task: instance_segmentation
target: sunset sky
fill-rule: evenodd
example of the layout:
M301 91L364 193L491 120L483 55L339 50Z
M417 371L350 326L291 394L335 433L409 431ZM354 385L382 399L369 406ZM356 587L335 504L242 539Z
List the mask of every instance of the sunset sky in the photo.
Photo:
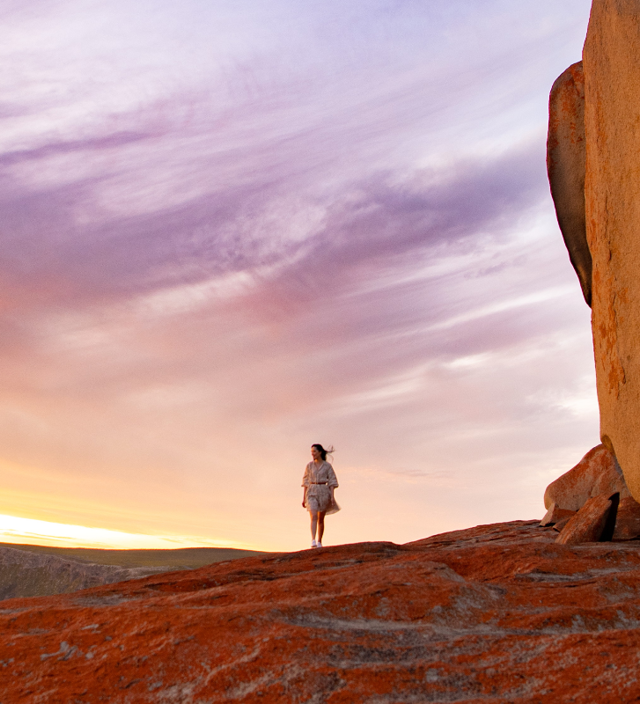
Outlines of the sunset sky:
M372 540L403 542L475 524L541 517L543 488L599 441L589 316L556 223L545 174L547 99L554 78L580 58L591 4L586 0L158 0L0 0L0 120L0 541L139 547L213 545L296 551L310 544L299 485L312 443L334 444L340 513L327 519L327 544Z

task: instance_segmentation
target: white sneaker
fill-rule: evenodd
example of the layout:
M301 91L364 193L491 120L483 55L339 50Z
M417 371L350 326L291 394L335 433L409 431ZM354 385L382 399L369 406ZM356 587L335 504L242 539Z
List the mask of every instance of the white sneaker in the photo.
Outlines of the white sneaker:
M323 547L321 542L319 541L317 541L316 546L317 548L321 548Z
M318 547L318 543L317 545L315 538L311 543L311 548L315 548Z

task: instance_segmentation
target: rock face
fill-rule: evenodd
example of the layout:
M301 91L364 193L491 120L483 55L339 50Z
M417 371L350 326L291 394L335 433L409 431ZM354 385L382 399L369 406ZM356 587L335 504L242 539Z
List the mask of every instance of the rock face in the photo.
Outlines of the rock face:
M547 511L540 524L542 526L551 526L562 534L557 539L560 544L577 544L582 542L605 541L611 540L617 525L617 511L620 501L631 497L615 457L605 446L599 445L588 452L577 465L549 485L545 492L544 500ZM620 536L633 530L633 520L629 511L623 516L628 524L626 528L621 526L618 531Z
M559 225L574 268L578 276L585 301L591 306L592 259L587 242L585 212L585 182L586 152L584 110L584 78L582 61L569 67L555 82L550 93L549 108L549 125L547 147L547 164L549 180Z
M585 80L585 127L587 146L585 193L588 242L593 261L592 318L602 441L615 452L633 497L640 501L640 361L637 332L640 328L640 246L637 235L640 218L640 125L640 94L637 89L640 82L640 4L632 0L594 0L583 56Z
M629 702L640 698L637 664L640 641L640 551L634 541L567 546L554 543L557 533L532 521L486 526L433 537L402 546L386 543L366 543L226 562L187 572L174 572L62 596L4 601L0 609L0 700L3 704L77 702L146 703L285 702L352 703L443 702L509 704L544 702Z
M545 492L544 499L545 507L553 512L554 508L577 511L591 498L602 495L608 498L615 493L619 493L621 498L630 496L625 480L613 454L604 445L598 445L587 453L577 465L549 485Z
M569 521L571 517L572 516L568 516L558 521L552 526L555 531L561 532ZM572 512L572 515L576 515L574 514L578 512Z
M640 220L640 91L640 3L635 0L593 0L588 32L583 52L582 73L576 63L557 80L551 95L548 157L550 182L559 222L586 299L592 305L592 322L602 441L617 458L632 496L640 502L640 361L637 332L640 328L640 241L637 235L637 224ZM581 232L580 191L584 190L584 207L587 254Z
M605 540L610 540L613 534L619 499L619 494L615 494L610 499L602 495L589 499L585 504L574 516L569 519L556 540L557 543L566 545Z
M540 525L544 527L549 526L555 526L557 531L558 523L565 523L577 512L572 510L567 510L559 507L554 503L553 503L542 520Z
M621 500L618 507L614 532L613 537L614 540L631 540L640 538L640 505L632 497L628 497Z

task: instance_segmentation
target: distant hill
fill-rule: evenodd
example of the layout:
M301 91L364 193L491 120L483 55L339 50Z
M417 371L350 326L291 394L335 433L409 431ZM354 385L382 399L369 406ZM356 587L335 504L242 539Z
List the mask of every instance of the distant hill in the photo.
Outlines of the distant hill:
M263 552L223 548L198 548L131 550L68 548L0 543L0 600L18 597L45 596L67 593L91 587L144 577L162 572L197 568L210 564L245 557L267 555Z

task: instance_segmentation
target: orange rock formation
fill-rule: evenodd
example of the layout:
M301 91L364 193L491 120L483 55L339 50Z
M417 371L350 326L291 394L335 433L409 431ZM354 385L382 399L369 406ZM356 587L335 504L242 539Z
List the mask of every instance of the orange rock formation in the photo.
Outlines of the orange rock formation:
M636 500L640 500L640 356L638 352L638 331L640 327L640 251L638 247L638 223L640 219L640 95L637 88L640 83L640 4L627 0L594 0L583 56L585 79L585 126L587 149L585 191L587 238L593 261L593 282L592 317L602 441L614 451L624 473L628 487Z
M243 702L290 702L355 703L443 702L507 704L542 702L596 702L616 704L640 699L640 683L636 677L640 636L640 553L635 542L591 543L573 547L554 543L557 533L532 522L513 522L444 534L402 546L386 543L365 543L221 563L187 572L175 572L60 596L4 601L0 606L0 701L4 704L98 703L133 704Z
M630 495L621 472L612 453L601 444L587 452L577 465L549 485L545 492L544 499L545 507L553 512L553 507L574 511L580 510L588 499L603 495L608 497L619 492L621 499Z
M569 67L555 82L550 93L549 106L549 125L547 147L547 164L550 185L559 225L573 265L579 279L584 297L588 305L591 305L592 260L586 237L585 202L584 196L586 152L584 115L584 78L582 61Z
M551 92L548 150L549 179L561 229L586 299L592 307L592 322L602 441L616 456L631 494L640 502L640 358L637 332L640 328L640 250L638 246L637 224L640 220L640 95L640 3L630 0L594 0L581 64L572 65L556 82Z
M557 543L566 545L605 540L611 540L613 535L619 499L619 494L614 494L610 499L603 495L590 498L580 510L574 516L569 519L556 540Z

